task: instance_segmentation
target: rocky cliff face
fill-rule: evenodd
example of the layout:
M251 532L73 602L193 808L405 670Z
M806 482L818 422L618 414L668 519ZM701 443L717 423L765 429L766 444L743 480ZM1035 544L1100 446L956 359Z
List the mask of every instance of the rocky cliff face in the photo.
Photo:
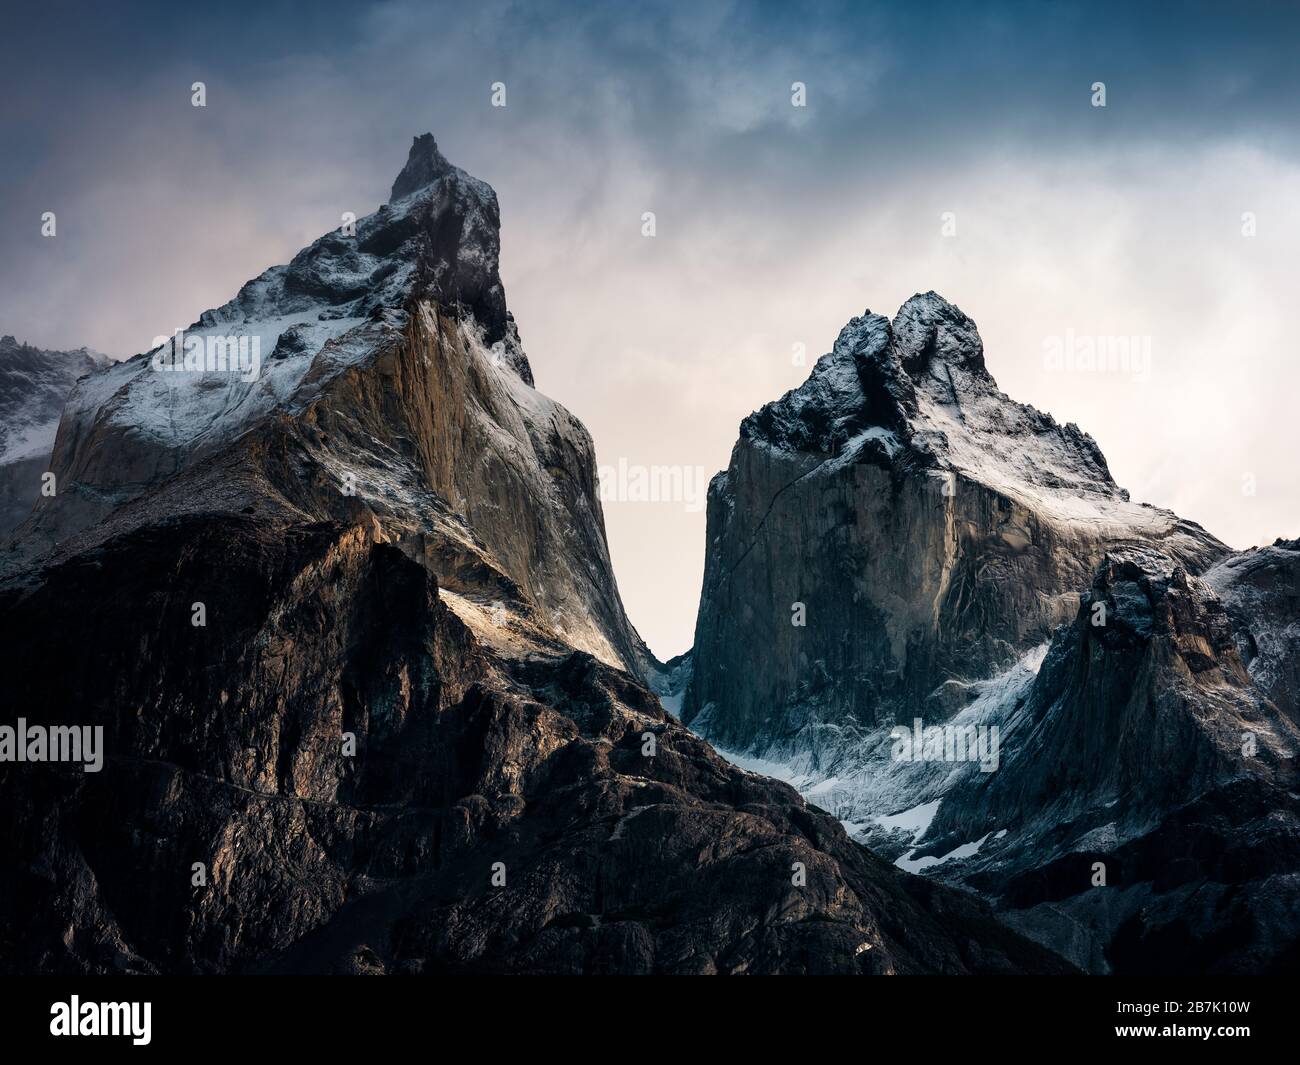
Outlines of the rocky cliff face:
M1294 968L1300 961L1300 812L1294 661L1300 638L1300 552L1292 542L1233 555L1200 528L1154 508L1136 506L1115 486L1092 439L996 392L972 324L952 306L930 294L909 301L892 323L873 315L851 322L805 386L746 420L728 471L715 480L710 500L709 555L685 718L730 747L741 764L781 774L896 865L976 890L994 901L1003 920L1093 972L1259 972ZM804 603L807 626L790 625L790 602Z
M497 205L490 188L451 167L428 137L417 139L387 207L264 274L191 329L197 337L259 336L269 356L258 374L166 369L153 351L82 383L67 406L54 453L60 492L17 531L0 588L0 668L10 685L10 713L31 728L103 728L103 769L88 774L80 764L0 761L0 839L8 871L0 883L0 965L13 972L1061 972L1069 965L1003 926L970 895L899 872L850 839L839 824L784 785L734 768L669 716L643 684L645 652L622 612L605 545L590 438L572 415L536 392L496 275Z
M1232 623L1240 655L1256 688L1293 721L1300 723L1300 540L1278 540L1272 546L1238 553L1223 560L1204 576L1207 584L1222 601Z
M204 315L185 332L191 343L261 350L255 372L168 369L170 343L84 381L69 398L52 457L59 490L14 534L7 569L17 573L42 556L63 557L167 512L230 506L230 484L249 482L240 506L263 507L272 493L305 521L375 514L395 538L407 534L411 551L437 551L444 590L461 597L466 617L505 612L531 637L560 640L615 664L638 670L644 649L624 616L609 562L595 480L594 448L583 425L536 390L497 276L499 210L492 189L448 164L428 135L417 139L393 190L400 197L357 223L355 236L336 231L244 286L233 301ZM288 436L294 437L293 469L284 468Z
M72 351L47 351L17 342L13 336L0 337L0 538L5 536L27 517L40 494L42 474L49 472L51 455L64 402L78 379L108 366L108 358L83 348Z
M1112 480L1102 454L1090 436L1000 394L987 370L976 325L958 309L932 293L910 299L892 321L869 313L850 322L805 384L745 420L728 469L713 480L709 493L706 565L684 720L729 749L780 757L842 739L843 728L864 729L914 716L944 720L976 697L976 685L1005 669L1071 617L1105 550L1120 544L1157 544L1198 573L1228 552L1214 537L1171 513L1135 503Z
M1002 721L1004 759L997 773L973 776L944 798L911 858L948 854L972 840L974 851L935 870L946 877L997 895L1007 920L1098 972L1259 972L1294 967L1300 951L1300 730L1254 679L1238 647L1256 639L1248 627L1236 627L1208 578L1199 581L1168 555L1149 549L1123 549L1106 556L1074 622L1057 634L1033 683ZM1212 570L1225 585L1234 582L1237 556ZM1285 597L1275 584L1266 597Z

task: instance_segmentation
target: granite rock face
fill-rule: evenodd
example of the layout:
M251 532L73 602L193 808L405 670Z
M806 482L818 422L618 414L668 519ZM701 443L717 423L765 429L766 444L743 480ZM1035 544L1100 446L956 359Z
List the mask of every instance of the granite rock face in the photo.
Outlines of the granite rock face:
M1200 580L1169 556L1153 549L1119 549L1105 558L1074 622L1058 632L1026 697L1003 722L1004 756L998 772L973 778L945 797L913 857L945 854L969 840L983 840L975 855L940 869L944 877L995 895L1009 923L1050 944L1087 969L1128 972L1264 972L1294 969L1300 962L1300 728L1254 676L1240 650L1266 638L1269 610L1257 610L1257 622L1233 621L1219 595L1236 598L1243 582L1250 581L1255 607L1286 608L1286 580L1267 581L1265 571L1286 563L1280 550L1231 557Z
M590 438L576 418L535 391L496 277L496 201L489 188L449 166L429 138L418 138L388 208L267 272L194 328L202 336L256 332L272 355L257 376L157 370L150 352L81 384L65 412L54 455L62 490L17 531L0 588L0 670L7 679L9 713L33 727L102 727L104 768L89 774L78 763L0 762L0 967L12 972L727 973L1065 972L1071 965L1001 924L973 895L905 874L877 858L788 786L735 768L671 717L645 685L651 659L624 615L608 561Z
M0 337L0 538L6 535L28 516L40 494L43 474L51 470L50 459L64 402L79 378L103 369L109 364L106 357L83 348L71 351L46 351L18 341L12 336Z
M744 420L728 467L710 485L705 573L693 652L694 668L683 720L727 748L777 757L819 746L822 735L900 721L946 719L974 697L972 685L998 674L1072 616L1105 550L1123 544L1157 544L1198 573L1228 552L1212 535L1169 512L1133 503L1114 482L1095 442L1086 433L1003 396L985 367L982 343L972 320L931 292L907 301L892 321L871 313L850 321L804 385Z
M1232 623L1241 656L1256 687L1294 722L1300 723L1300 540L1277 540L1271 546L1240 552L1223 560L1205 575L1206 583L1222 601Z
M780 773L895 865L985 895L1004 921L1091 972L1265 972L1300 967L1300 827L1296 660L1300 645L1300 554L1294 541L1234 554L1198 526L1159 509L1136 505L1115 485L1092 438L1001 395L988 374L974 323L938 296L909 299L892 322L872 314L851 322L805 385L745 420L729 468L711 487L706 574L683 718L749 767Z

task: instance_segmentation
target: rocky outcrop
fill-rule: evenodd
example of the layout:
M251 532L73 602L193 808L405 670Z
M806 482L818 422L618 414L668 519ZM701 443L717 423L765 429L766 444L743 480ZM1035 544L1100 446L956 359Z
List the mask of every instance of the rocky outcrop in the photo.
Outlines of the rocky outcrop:
M202 515L141 528L51 568L35 588L2 593L0 639L13 702L34 723L74 720L104 726L108 765L97 775L72 767L0 766L6 860L17 875L0 897L6 969L51 971L778 972L1054 971L1065 967L1000 926L972 898L897 872L848 839L839 825L784 786L729 766L669 717L638 683L581 652L507 659L486 648L443 601L431 572L370 523L268 524L263 517ZM206 606L206 627L191 625L193 602ZM207 884L193 885L194 862L204 866ZM53 626L67 638L58 648L46 636Z
M1198 573L1228 552L1212 535L1166 511L1133 503L1114 482L1092 437L1002 395L985 367L982 343L972 320L932 292L907 301L892 321L869 313L850 322L803 386L745 419L728 468L710 486L705 573L684 720L728 748L779 757L842 740L844 731L911 719L944 720L976 697L975 685L1003 671L1072 616L1104 552L1121 544L1156 544Z
M1300 540L1278 540L1269 547L1252 549L1229 556L1205 574L1206 583L1222 601L1231 619L1239 653L1256 687L1294 722L1300 723Z
M1107 555L1072 625L1056 636L1017 721L1007 723L1016 741L1007 748L998 772L989 774L960 801L943 804L930 835L952 831L968 840L1012 822L1049 831L1066 824L1086 829L1085 814L1099 810L1117 829L1143 827L1158 812L1248 773L1282 787L1291 782L1300 733L1252 682L1235 643L1227 611L1207 586L1166 555L1147 549L1121 549Z
M683 717L747 767L780 774L847 824L855 837L903 868L979 892L994 902L1002 919L1091 972L1255 972L1294 969L1300 961L1300 822L1295 660L1300 649L1300 553L1295 542L1234 554L1202 529L1166 511L1135 504L1116 486L1093 439L1001 394L988 374L975 325L956 308L929 293L909 300L892 322L873 314L852 321L803 386L745 420L728 469L711 485L706 573Z
M1007 920L1097 972L1258 972L1295 967L1300 958L1300 729L1252 679L1237 644L1250 630L1237 631L1208 580L1197 580L1167 554L1131 548L1108 554L1073 624L1058 633L1022 704L1003 721L1003 759L997 773L973 777L945 797L912 858L943 855L970 841L980 841L973 854L938 870L945 878L975 886L999 899ZM1281 607L1289 591L1280 582L1267 589L1260 582L1263 559L1245 564L1257 596ZM1222 564L1240 578L1243 562Z
M570 413L531 388L532 377L497 278L499 214L491 188L446 163L430 136L417 138L394 190L402 197L357 223L354 237L335 231L243 287L231 303L204 314L186 335L197 344L213 338L256 340L265 357L253 373L157 368L172 355L166 344L83 382L69 398L52 459L58 488L15 533L4 567L19 574L44 557L62 557L165 514L233 506L232 485L240 485L239 507L266 508L272 498L304 520L325 520L373 513L393 537L406 536L411 550L436 554L435 572L469 618L508 613L531 638L561 642L637 672L646 652L622 611L605 541L590 434ZM297 450L288 469L285 441L291 436Z
M403 309L419 298L433 302L454 319L497 369L531 386L532 373L505 305L499 275L499 208L492 188L446 163L430 136L417 138L395 188L404 193L372 214L321 237L286 265L273 267L245 285L231 302L204 314L182 333L180 352L174 338L83 383L68 399L52 458L61 491L19 535L24 552L40 551L88 526L165 479L225 449L251 426L275 411L294 410L310 402L321 386L373 355L377 334L385 324L402 326ZM219 372L185 369L191 357L200 365L230 367Z
M388 208L358 223L356 238L333 233L199 322L199 336L260 330L273 355L259 376L158 369L154 351L82 384L63 418L55 454L61 492L19 530L0 589L0 669L10 683L9 711L33 728L103 728L104 767L0 761L0 843L9 873L0 882L0 967L12 972L616 972L731 973L1066 972L1071 966L1001 924L969 894L903 874L850 840L839 823L783 785L731 766L669 715L643 683L649 658L624 615L608 562L590 438L573 416L535 391L496 277L496 201L488 188L449 166L429 138L418 138Z
M43 475L51 470L50 461L63 404L78 378L107 367L108 358L83 348L71 351L48 351L17 342L13 336L0 337L0 538L6 535L28 516L40 494Z

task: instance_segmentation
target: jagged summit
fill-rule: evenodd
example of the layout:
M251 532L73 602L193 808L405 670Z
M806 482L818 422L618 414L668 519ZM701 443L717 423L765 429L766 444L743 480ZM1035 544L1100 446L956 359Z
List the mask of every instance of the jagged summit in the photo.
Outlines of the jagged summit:
M936 363L977 374L987 374L984 362L982 341L975 323L961 310L933 291L912 296L901 306L891 324L897 351L905 369L914 380L921 372L930 372Z
M731 748L759 753L772 747L810 749L824 721L833 735L844 722L867 725L911 714L949 715L955 693L1008 667L1072 615L1101 555L1113 545L1156 543L1196 574L1228 553L1216 538L1172 512L1132 502L1113 479L1098 445L1088 434L1004 395L988 371L976 323L934 292L911 297L892 319L869 311L849 322L803 384L744 420L728 469L710 484L706 564L690 688L682 719ZM792 602L822 619L805 633L789 623ZM757 640L772 650L752 664L748 649Z
M455 169L440 151L432 134L427 132L414 138L405 166L394 181L390 196L390 203L403 198L445 176Z
M415 300L432 300L451 313L472 318L486 348L493 350L496 360L532 385L533 375L506 300L499 273L500 213L496 195L491 186L447 162L429 133L415 138L406 164L394 183L391 203L356 221L354 233L345 225L322 236L284 265L273 267L245 285L233 301L200 317L198 329L239 326L261 334L263 351L275 350L285 330L296 330L282 351L315 352L327 341L361 321L388 311L408 311Z
M893 319L868 311L844 325L831 351L820 359L806 382L745 420L740 435L780 450L821 453L850 462L867 461L898 470L925 469L968 477L1009 493L1022 502L1074 511L1081 505L1095 509L1122 508L1124 521L1150 523L1113 479L1097 441L1073 424L1059 425L1052 416L1002 394L986 366L982 340L973 319L942 297L929 291L906 300ZM1099 512L1097 520L1114 521L1117 515Z
M83 380L68 397L52 465L62 487L23 536L24 551L38 551L89 526L158 482L222 450L272 414L301 412L331 381L366 364L416 319L442 315L458 321L465 343L481 352L494 371L531 386L534 380L499 278L499 208L492 187L446 162L430 135L417 138L395 188L412 190L393 203L322 236L285 263L268 269L242 286L232 301L206 312L184 332L187 341L208 349L257 351L257 361L244 372L157 372L156 358L169 352L171 341ZM176 323L154 324L153 332L166 336Z

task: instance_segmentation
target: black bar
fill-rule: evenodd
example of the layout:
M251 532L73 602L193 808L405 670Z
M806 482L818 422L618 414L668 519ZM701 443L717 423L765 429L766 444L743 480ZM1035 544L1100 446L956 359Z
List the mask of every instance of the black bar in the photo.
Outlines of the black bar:
M884 1049L1003 1051L1079 1050L1156 1044L1183 1052L1195 1043L1220 1051L1293 1047L1295 1008L1291 984L1269 978L1203 978L1170 980L904 977L874 980L769 978L743 979L433 977L377 980L363 977L227 977L31 977L0 980L0 1023L6 1049L95 1053L116 1044L134 1054L314 1052L395 1049L401 1041L427 1040L428 1060L479 1056L496 1060L516 1047L523 1053L621 1054L635 1047L680 1056L702 1036L729 1051L751 1047L766 1054L845 1052L867 1058ZM131 1036L51 1035L52 1009L76 996L83 1011L88 1003L149 1003L149 1043L136 1046ZM1119 1028L1172 1030L1173 1034L1118 1034ZM1178 1034L1179 1029L1209 1027L1211 1036Z

